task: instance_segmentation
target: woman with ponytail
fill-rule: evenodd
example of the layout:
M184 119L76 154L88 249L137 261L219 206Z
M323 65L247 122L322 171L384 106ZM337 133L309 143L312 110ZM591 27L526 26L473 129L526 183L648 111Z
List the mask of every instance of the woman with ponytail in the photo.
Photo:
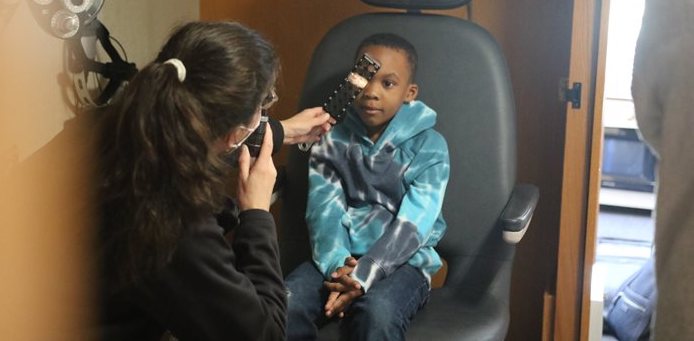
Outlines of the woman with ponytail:
M286 297L280 267L274 220L268 211L276 172L271 156L274 145L314 141L329 128L329 116L319 108L308 109L283 122L270 121L257 157L252 158L243 142L261 124L261 112L275 102L274 84L278 73L278 59L272 47L255 32L239 24L226 22L207 23L197 22L184 25L174 32L155 60L143 68L101 118L99 129L100 267L100 311L99 338L118 340L160 340L167 330L179 340L284 340ZM225 199L224 192L230 172L230 158L238 168L236 200ZM231 225L235 237L226 239Z

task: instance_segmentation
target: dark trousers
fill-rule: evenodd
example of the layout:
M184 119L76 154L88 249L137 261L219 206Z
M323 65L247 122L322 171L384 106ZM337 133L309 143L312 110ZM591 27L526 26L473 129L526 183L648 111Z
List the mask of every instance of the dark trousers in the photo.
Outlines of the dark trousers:
M340 340L405 340L406 330L415 314L427 302L429 295L429 286L427 280L419 270L406 263L386 278L375 283L366 294L354 300L346 312L346 316L340 320ZM286 285L289 291L288 306L287 337L289 341L300 340L316 340L318 328L338 318L326 320L324 308L329 293L323 286L324 277L310 261L299 266L286 277Z

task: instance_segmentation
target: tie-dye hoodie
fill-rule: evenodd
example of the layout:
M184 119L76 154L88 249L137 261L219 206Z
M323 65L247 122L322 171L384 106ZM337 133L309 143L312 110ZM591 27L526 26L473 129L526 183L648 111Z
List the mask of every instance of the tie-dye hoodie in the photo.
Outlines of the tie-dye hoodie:
M428 280L441 267L441 260L434 248L445 233L446 225L441 213L442 202L449 177L449 157L446 140L433 129L437 113L420 101L403 104L375 144L366 136L366 129L357 115L348 115L344 122L334 127L312 150L309 162L309 191L306 215L314 262L326 278L339 267L343 266L345 259L351 255L359 257L358 264L352 275L367 290L377 281L388 276L405 262L420 269Z

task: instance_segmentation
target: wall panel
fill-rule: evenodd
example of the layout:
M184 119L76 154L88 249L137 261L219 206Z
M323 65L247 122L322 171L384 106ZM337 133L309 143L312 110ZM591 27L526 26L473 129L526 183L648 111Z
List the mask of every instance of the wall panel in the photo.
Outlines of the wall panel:
M63 42L40 29L32 16L26 0L2 0L0 4L0 113L0 340L80 340L79 335L94 316L90 301L92 291L89 262L95 258L91 249L94 228L88 201L92 186L88 181L89 169L93 165L86 156L83 131L75 131L74 126L66 122L76 115L64 96L65 84ZM110 30L123 44L131 60L141 65L152 57L173 25L181 20L198 19L200 3L196 0L111 0L106 2L100 17Z

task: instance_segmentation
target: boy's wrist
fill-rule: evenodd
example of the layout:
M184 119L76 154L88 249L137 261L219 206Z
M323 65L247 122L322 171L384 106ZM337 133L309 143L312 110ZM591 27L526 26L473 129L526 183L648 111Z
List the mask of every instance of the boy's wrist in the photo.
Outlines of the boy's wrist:
M366 293L368 289L365 282L356 276L354 272L353 271L350 275L350 277L359 283L361 291L362 294L366 294Z

